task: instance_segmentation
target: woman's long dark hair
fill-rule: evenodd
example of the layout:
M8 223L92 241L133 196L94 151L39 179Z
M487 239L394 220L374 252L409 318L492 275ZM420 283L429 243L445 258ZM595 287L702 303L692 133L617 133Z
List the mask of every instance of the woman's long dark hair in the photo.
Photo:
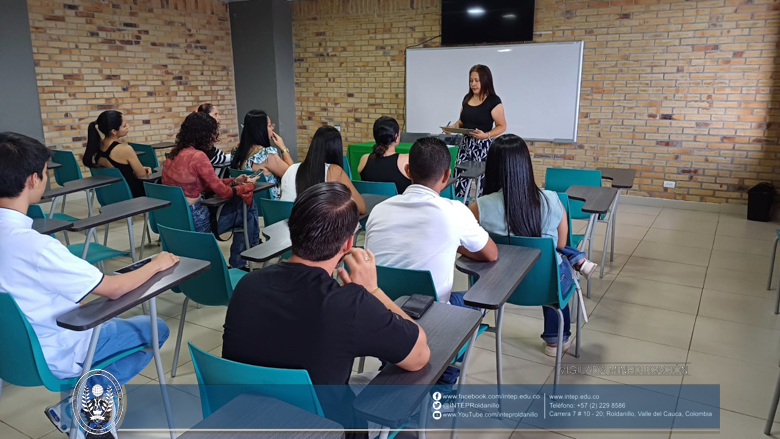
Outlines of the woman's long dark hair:
M503 194L507 227L510 233L515 236L536 237L542 237L542 203L548 210L547 201L535 181L532 162L528 148L524 140L515 134L507 134L497 137L490 148L487 156L484 186L484 195L494 193L503 190Z
M319 183L325 182L325 165L328 164L339 166L343 166L343 151L341 134L334 126L322 126L315 133L313 137L305 159L300 165L296 177L296 192L299 194L308 188Z
M246 114L238 148L233 156L230 167L234 169L241 169L242 164L248 159L253 146L258 145L265 147L271 147L271 141L268 135L268 116L266 112L259 110L251 110Z
M376 120L373 126L373 135L375 142L372 152L369 158L379 158L383 157L388 148L396 139L399 134L400 130L399 124L393 117L383 116Z
M479 98L483 99L496 94L494 89L492 73L488 67L484 65L478 64L472 67L469 71L469 79L472 72L477 72L480 80L480 94ZM466 105L470 99L475 95L469 86L469 91L461 104Z
M176 137L175 145L169 154L168 159L172 160L185 148L192 147L206 153L219 141L219 127L215 119L206 113L197 112L193 112L185 118Z
M92 168L97 167L97 161L95 157L100 150L102 140L100 134L101 132L105 137L113 130L118 130L122 127L123 117L121 112L113 110L108 110L101 113L95 121L90 123L88 129L88 136L86 149L82 159L83 164L87 167Z

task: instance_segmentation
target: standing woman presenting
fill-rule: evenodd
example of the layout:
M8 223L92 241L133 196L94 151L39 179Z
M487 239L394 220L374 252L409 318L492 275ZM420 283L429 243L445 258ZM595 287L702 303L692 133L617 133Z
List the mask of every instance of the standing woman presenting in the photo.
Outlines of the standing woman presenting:
M457 163L472 161L485 162L491 144L494 139L506 131L506 123L503 105L500 98L495 93L492 74L487 66L478 64L472 67L469 72L469 82L470 88L468 94L464 97L459 120L449 128L462 128L476 130L471 134L464 136L457 155ZM468 180L459 178L456 184L456 196L460 198L465 196ZM481 196L484 175L479 178L477 197ZM461 173L456 170L456 178Z

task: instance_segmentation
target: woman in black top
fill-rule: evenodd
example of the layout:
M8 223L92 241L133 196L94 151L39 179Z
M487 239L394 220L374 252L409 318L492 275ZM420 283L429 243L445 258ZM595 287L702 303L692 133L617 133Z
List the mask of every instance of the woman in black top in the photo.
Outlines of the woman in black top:
M464 137L458 152L457 163L468 161L486 161L488 151L493 140L506 131L506 123L503 106L500 99L495 93L491 71L487 66L477 64L471 68L469 77L470 89L463 101L460 119L450 128L459 128L474 129L474 132ZM463 197L468 183L467 179L458 179L456 186L456 196ZM481 196L484 175L479 178L477 197ZM456 179L460 173L456 170Z
M373 126L373 135L376 143L371 154L362 156L358 167L358 171L363 181L395 183L398 194L402 194L411 183L411 181L405 172L405 167L409 162L409 154L397 154L396 147L400 141L400 131L398 122L392 117L383 116L377 119Z
M137 179L151 173L151 168L142 166L133 148L126 144L120 143L119 139L126 136L129 132L129 127L121 112L109 110L100 114L96 121L90 123L88 129L88 137L87 146L83 158L83 164L89 168L117 168L121 173L130 189L133 197L140 197L145 195L143 182ZM104 134L102 140L100 133Z

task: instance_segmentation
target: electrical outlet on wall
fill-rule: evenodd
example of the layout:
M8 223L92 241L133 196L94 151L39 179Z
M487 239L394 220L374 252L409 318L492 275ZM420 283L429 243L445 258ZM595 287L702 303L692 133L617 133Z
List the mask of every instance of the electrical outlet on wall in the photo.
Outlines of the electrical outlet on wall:
M663 187L668 188L675 188L676 186L676 182L672 181L664 181L663 186Z

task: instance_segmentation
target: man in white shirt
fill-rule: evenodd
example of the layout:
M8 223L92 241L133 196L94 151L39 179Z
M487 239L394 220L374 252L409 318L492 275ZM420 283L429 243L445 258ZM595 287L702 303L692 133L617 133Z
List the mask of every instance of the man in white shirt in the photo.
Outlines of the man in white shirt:
M6 132L0 134L0 245L0 293L8 293L13 297L35 332L48 366L55 377L63 379L81 375L92 331L72 331L59 327L55 321L58 316L77 308L82 300L91 293L114 300L140 286L155 274L171 267L179 261L177 256L163 252L142 268L126 274L105 277L98 269L74 255L56 239L32 230L33 220L26 215L29 205L39 202L46 186L47 176L46 163L50 156L49 150L37 140L19 134ZM146 315L127 319L113 319L103 324L98 340L94 360L98 362L119 352L151 343L151 323ZM125 384L142 370L152 358L152 353L139 351L116 362L106 368L121 384ZM46 414L60 431L67 432L71 420L60 417L65 411L59 405L46 408ZM158 332L160 346L168 338L169 330L163 319L158 319Z

